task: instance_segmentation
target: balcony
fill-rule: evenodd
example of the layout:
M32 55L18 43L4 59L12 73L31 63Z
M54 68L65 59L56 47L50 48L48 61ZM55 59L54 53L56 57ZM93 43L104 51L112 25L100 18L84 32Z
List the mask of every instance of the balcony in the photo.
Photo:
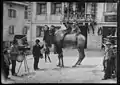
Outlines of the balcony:
M73 21L82 22L90 22L95 19L92 17L92 14L85 14L81 15L80 13L76 13L78 14L73 15L75 14L71 14L69 15L65 14L63 18L63 22L68 22L66 21L75 22Z
M14 1L4 1L7 3L18 4L19 5L28 6L29 4L24 2L20 2Z

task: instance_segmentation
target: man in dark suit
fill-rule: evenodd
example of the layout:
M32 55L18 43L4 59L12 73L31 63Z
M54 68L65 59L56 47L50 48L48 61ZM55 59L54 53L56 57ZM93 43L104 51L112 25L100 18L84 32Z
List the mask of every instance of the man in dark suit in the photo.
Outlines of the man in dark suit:
M38 65L39 61L40 60L38 59L43 57L41 51L41 49L44 47L39 45L40 39L39 41L37 38L36 43L33 47L33 51L32 51L34 59L34 70L39 70Z
M12 74L13 76L17 76L16 71L15 73L16 64L16 60L19 53L18 46L18 44L16 40L13 41L13 47L12 45L10 51L11 59L10 57L12 64Z

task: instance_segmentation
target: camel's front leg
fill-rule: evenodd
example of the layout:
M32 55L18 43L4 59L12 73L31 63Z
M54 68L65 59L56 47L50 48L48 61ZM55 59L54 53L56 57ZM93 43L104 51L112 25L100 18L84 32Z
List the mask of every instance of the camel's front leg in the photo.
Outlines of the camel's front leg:
M80 61L80 58L79 58L75 65L71 66L73 67L76 67Z
M56 66L60 66L60 57L58 53L58 60L59 58L58 65Z
M81 49L78 49L79 55L78 61L76 63L73 67L76 67L76 65L80 65L85 56L84 49L80 50Z
M81 65L82 60L85 58L85 53L83 48L80 54L80 51L79 54L79 60L78 65Z

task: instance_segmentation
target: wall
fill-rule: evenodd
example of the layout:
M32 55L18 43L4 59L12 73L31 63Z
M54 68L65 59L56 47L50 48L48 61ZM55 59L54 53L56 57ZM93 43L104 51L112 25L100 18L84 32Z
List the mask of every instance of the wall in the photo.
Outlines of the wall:
M25 10L24 6L18 5L13 5L13 8L17 11L16 14L17 12L16 18L9 18L8 15L8 9L10 8L8 4L4 3L4 10L3 23L3 31L4 29L3 34L6 34L2 37L5 38L6 42L8 40L6 39L13 38L11 36L13 35L9 35L9 27L10 25L14 25L15 26L14 31L14 35L17 34L22 34L22 31L25 23L24 16L24 10Z

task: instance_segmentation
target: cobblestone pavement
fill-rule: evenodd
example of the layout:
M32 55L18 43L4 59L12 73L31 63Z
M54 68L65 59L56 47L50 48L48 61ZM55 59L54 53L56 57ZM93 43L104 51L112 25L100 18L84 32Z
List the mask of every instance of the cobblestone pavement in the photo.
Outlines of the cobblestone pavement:
M58 60L57 55L52 53L50 56L52 61L52 63L45 63L44 59L40 59L39 66L40 70L38 71L34 71L33 68L33 59L32 55L28 56L27 57L27 61L30 73L27 75L22 76L14 77L10 75L11 79L16 80L13 82L18 83L116 83L116 80L114 79L105 80L101 80L103 77L104 73L102 72L103 66L102 68L103 53L99 51L94 51L86 50L85 52L86 56L81 65L74 68L72 68L72 65L74 65L78 57L77 57L78 55L76 54L78 54L76 50L64 50L64 62L65 68L60 68L56 66ZM27 74L24 69L24 64L23 64L18 75ZM17 63L17 66L16 71L17 71L20 64L21 63Z

